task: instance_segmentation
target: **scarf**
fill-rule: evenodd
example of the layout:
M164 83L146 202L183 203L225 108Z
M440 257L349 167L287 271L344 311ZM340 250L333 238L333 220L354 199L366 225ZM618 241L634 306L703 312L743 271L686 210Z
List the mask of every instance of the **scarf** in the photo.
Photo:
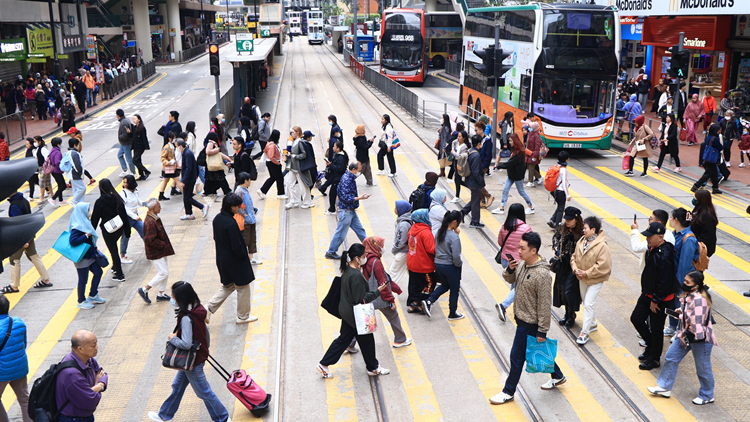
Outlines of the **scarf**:
M93 243L96 244L98 237L95 228L92 226L91 221L88 216L88 212L90 207L90 203L80 202L75 207L72 212L69 224L69 231L78 230L82 232L92 234Z
M429 217L429 213L427 209L423 208L417 210L412 213L412 221L415 223L420 223L425 224L430 227L432 227L431 224Z
M596 234L589 237L585 238L583 250L584 254L585 253L594 240L598 237L597 236Z
M412 208L411 204L404 200L397 200L395 203L396 212L398 216L400 216L412 210Z
M384 238L375 236L366 237L362 243L365 247L366 254L369 255L371 254L374 255L378 258L382 258L382 252L384 245Z

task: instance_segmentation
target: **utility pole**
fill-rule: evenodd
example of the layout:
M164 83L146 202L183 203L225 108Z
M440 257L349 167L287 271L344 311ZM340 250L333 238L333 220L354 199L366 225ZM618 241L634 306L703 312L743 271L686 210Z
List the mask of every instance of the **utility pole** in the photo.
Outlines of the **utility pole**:
M681 95L680 85L681 79L678 74L676 78L677 94L677 99L675 109L679 112L681 105L682 93ZM684 41L685 35L684 31L679 33L678 49L678 53L682 53L684 50ZM673 57L676 55L673 51Z
M55 25L54 20L52 1L48 2L49 10L49 22L52 36L53 50L53 75L59 80L61 74L60 70L60 66L58 58L58 50L56 33L56 29ZM76 3L76 7L80 7L80 5ZM98 59L98 53L97 56Z
M498 93L499 89L498 84L498 74L497 70L498 68L496 60L493 64L495 68L493 74L494 81L493 96L493 113L492 122L491 139L493 147L493 155L497 155L498 152L496 144L498 120L497 119L498 115L497 111L498 105ZM497 51L500 41L500 28L499 24L495 24L495 50Z
M353 0L354 18L353 22L354 26L353 31L353 51L357 62L359 58L359 50L360 52L358 41L358 9L357 0Z

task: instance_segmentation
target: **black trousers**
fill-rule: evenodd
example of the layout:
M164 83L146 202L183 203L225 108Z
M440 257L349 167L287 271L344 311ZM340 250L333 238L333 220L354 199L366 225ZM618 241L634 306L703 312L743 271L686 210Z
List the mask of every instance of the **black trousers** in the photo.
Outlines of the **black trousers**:
M385 149L380 149L377 155L378 169L381 171L385 170L384 157L387 157L389 168L391 174L396 174L396 165L393 150L387 148Z
M717 190L719 189L718 178L718 172L716 163L711 163L704 161L703 164L704 168L704 172L700 179L696 183L695 181L694 187L699 188L710 179L712 183L713 189Z
M264 150L267 143L267 141L259 141L260 146L260 150L256 155L252 156L252 159L255 160L259 158L263 155Z
M375 371L379 366L376 356L375 343L373 334L358 335L357 330L342 319L339 336L331 344L320 362L321 365L326 366L332 365L337 363L342 355L355 337L360 346L361 352L368 371Z
M86 94L82 95L74 95L80 111L82 112L80 113L85 113L86 108L85 95Z
M203 211L204 205L195 199L194 200L194 196L195 180L189 183L185 183L183 190L183 203L185 210L186 215L192 215L192 207L194 206Z
M734 139L725 139L723 147L723 151L724 159L726 162L730 162L731 158L731 149Z
M29 189L29 198L33 198L35 189L35 185L38 185L39 181L39 176L38 174L34 174L28 181ZM41 194L43 195L45 190L41 190Z
M121 263L120 256L118 249L118 240L122 237L123 233L123 228L113 233L109 233L105 230L102 230L102 236L109 251L111 255L112 263L112 269L116 277L120 278L124 276Z
M471 223L476 224L480 223L480 204L482 197L482 188L478 189L470 189L471 195L470 201L463 207L462 212L465 215L471 213Z
M134 165L137 169L140 176L143 176L150 173L142 163L142 156L145 150L137 149L133 149L133 157L132 155Z
M337 188L339 183L337 182L335 183L331 183L330 186L331 186L330 191L328 195L329 202L329 206L328 211L331 212L335 212L336 210Z
M63 201L62 193L66 188L66 183L62 173L57 173L53 172L52 175L56 183L57 189L55 193L52 198L59 201Z
M454 174L455 189L456 193L456 197L460 196L461 185L463 184L463 180L461 176L459 175L458 171L455 171ZM453 167L452 165L452 170L450 171L453 171Z
M643 173L647 173L648 167L648 158L646 157L642 157L643 163ZM630 157L629 162L629 170L632 171L634 167L635 161L635 157Z
M407 305L422 308L421 301L426 300L434 290L437 280L436 273L418 273L409 270L408 290Z
M260 189L264 194L267 194L273 184L276 183L278 195L284 195L285 192L284 187L284 183L283 176L280 164L276 164L269 161L266 161L266 166L269 172L269 176Z
M215 181L207 180L204 185L204 194L210 195L217 194L218 189L221 188L224 195L228 195L231 191L231 190L225 177L219 181Z
M567 198L565 192L561 190L555 190L552 194L553 197L557 206L557 207L550 220L556 225L560 224L562 220Z
M638 300L630 318L633 325L647 345L644 353L655 361L659 362L663 349L663 344L664 338L663 331L666 319L665 308L674 309L674 300L664 301L657 303L659 308L658 312L652 312L650 308L651 300L646 294L642 293Z
M679 148L677 144L669 144L666 146L662 145L660 151L660 155L658 161L657 167L661 169L664 160L666 155L670 154L675 163L675 167L681 167L680 163L679 154Z

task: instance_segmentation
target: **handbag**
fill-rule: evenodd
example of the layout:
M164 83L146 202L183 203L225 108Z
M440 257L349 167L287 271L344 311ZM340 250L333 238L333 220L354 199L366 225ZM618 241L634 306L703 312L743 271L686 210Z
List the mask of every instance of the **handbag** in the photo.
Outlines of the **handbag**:
M503 260L502 256L502 252L505 244L507 240L512 232L508 232L505 237L502 243L500 250L499 249L495 257L496 264L497 263L502 265L502 260Z
M636 142L636 151L638 152L647 150L646 149L646 147L645 142L641 143L642 142Z
M555 256L551 258L550 258L549 262L551 271L556 274L562 269L562 262L559 257Z
M105 255L97 249L95 252L94 258L96 262L100 267L105 268L109 266L110 265L109 261Z
M77 263L81 261L88 251L91 246L89 243L83 243L73 247L70 243L70 233L67 231L63 231L54 244L53 249L72 262Z
M325 310L330 314L337 318L342 319L339 310L339 305L341 298L341 277L337 276L332 280L328 293L322 301L320 305Z
M196 164L201 167L206 167L207 163L206 162L206 156L205 148L201 150L201 151L196 159Z
M630 156L631 148L628 148L622 160L622 170L629 170L630 166L629 165L631 154Z
M535 336L527 336L526 357L526 372L533 373L554 373L555 359L557 352L557 340L553 339L547 339L543 342L538 342Z
M220 153L217 153L213 155L206 155L207 171L223 171L223 163L222 158Z
M711 146L707 145L704 150L703 156L702 157L703 161L708 162L714 164L716 164L719 160L720 155L719 150Z
M388 147L384 140L380 140L378 144L378 145L381 150L383 149L387 149Z
M163 167L163 172L164 170L165 175L171 175L175 174L176 168L176 166L174 165L168 165Z
M364 303L353 306L353 312L358 335L364 335L373 333L376 331L377 325L375 314L375 308L373 303Z
M122 228L124 224L123 221L119 215L116 215L116 216L104 223L104 227L107 232L109 233L113 233Z
M245 217L239 212L238 212L233 215L234 220L237 222L240 231L244 231L245 229ZM246 207L244 203L242 203L240 208L242 209L246 209ZM242 198L244 194L240 193L240 197Z
M687 130L684 128L680 130L679 140L684 142L685 141L687 140Z
M194 368L198 350L200 349L200 344L197 340L193 340L193 344L189 350L184 350L178 348L168 341L166 347L165 353L162 357L162 366L166 368L180 370L189 371Z
M162 136L164 136L166 128L165 129L165 125L162 125L157 131L157 135Z
M525 152L526 156L531 156L533 155L533 151L527 148L526 147Z

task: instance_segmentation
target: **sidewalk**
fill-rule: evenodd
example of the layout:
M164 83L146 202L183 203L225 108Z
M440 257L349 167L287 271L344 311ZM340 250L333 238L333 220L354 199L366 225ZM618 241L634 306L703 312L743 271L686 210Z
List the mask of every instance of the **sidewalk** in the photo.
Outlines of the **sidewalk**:
M76 105L76 117L75 122L78 123L100 111L107 109L154 79L161 74L158 72L153 75L145 79L141 82L118 94L111 100L98 100L96 106L91 107L87 107L85 113L81 113L79 108ZM48 143L51 136L62 132L62 121L59 126L55 124L54 119L47 114L47 120L31 119L31 114L27 110L26 117L26 127L27 137L32 137L41 135ZM19 140L10 145L11 154L16 153L25 147L25 141ZM98 94L97 98L102 98Z

